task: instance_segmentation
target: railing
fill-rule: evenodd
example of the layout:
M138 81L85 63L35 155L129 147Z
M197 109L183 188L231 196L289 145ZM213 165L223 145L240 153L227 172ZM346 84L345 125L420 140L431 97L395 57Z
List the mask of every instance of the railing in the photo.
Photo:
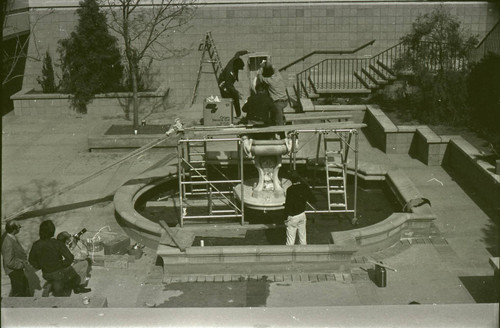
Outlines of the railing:
M488 33L482 39L471 53L469 57L470 62L474 63L478 62L490 52L500 54L500 21L498 21Z
M280 72L285 70L294 65L314 55L320 54L325 55L336 55L353 54L365 48L366 47L373 45L373 44L376 40L375 39L371 41L366 43L355 49L349 50L317 50L310 53L284 66L279 69Z
M296 76L296 85L299 98L304 88L306 92L314 92L313 88L308 88L309 83L309 79L316 85L320 85L324 89L340 90L341 89L366 89L365 85L355 77L354 73L358 72L379 60L388 67L393 66L393 61L406 51L406 46L402 41L400 43L376 55L369 58L334 58L326 59L299 72Z
M413 48L407 42L401 42L369 58L334 58L326 59L299 72L296 76L296 83L297 93L300 98L303 90L307 93L314 93L315 91L311 85L319 86L326 92L348 90L361 90L369 88L371 83L367 80L363 83L354 75L362 76L363 69L367 70L370 65L377 65L381 64L387 68L392 68L397 59L401 58L404 54L415 55L418 53L422 57L422 52L427 60L423 63L424 67L432 71L437 71L443 69L462 70L468 67L469 62L465 57L458 54L453 54L447 53L441 48L442 44L430 42L420 42L417 49Z

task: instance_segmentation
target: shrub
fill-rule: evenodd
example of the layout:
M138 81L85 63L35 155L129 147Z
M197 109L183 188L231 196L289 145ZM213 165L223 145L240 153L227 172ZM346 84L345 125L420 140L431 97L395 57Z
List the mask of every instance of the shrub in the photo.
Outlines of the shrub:
M469 114L467 103L466 73L458 71L444 71L439 74L434 74L427 72L423 72L415 77L415 84L419 87L414 89L416 91L407 94L407 101L412 115L420 121L424 123L447 123L453 125L458 125L466 122Z
M37 77L37 81L41 86L44 93L56 93L58 88L55 83L55 75L51 57L49 51L48 53L48 49L43 59L42 76Z
M80 2L80 8L76 10L79 17L77 28L68 39L64 39L59 42L59 50L61 57L63 75L62 84L63 90L74 95L72 99L72 105L78 112L86 112L87 105L97 93L120 91L123 72L120 53L117 43L117 39L109 33L106 23L106 17L100 10L96 0L85 0Z
M467 87L466 78L468 70L467 57L469 52L477 41L476 37L469 34L462 28L458 19L454 17L441 5L431 13L419 16L413 24L411 32L401 39L408 45L408 49L397 61L394 68L399 72L410 71L413 77L410 83L413 91L406 94L404 102L414 117L424 123L445 123L456 125L466 122L469 116L469 111L467 101Z
M500 129L500 55L491 53L480 62L473 67L467 81L469 96L469 102L473 110L475 119L481 124L490 129Z

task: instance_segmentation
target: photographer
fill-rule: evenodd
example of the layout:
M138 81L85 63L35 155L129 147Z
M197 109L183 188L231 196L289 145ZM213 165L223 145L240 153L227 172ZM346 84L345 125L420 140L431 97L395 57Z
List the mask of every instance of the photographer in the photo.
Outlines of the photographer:
M53 292L54 296L69 296L72 288L75 293L85 293L91 290L80 286L80 278L71 265L74 261L74 257L65 245L54 238L55 228L54 224L51 220L47 220L40 223L39 233L40 239L35 242L32 247L29 256L29 262L34 268L42 270L42 275L45 280L52 285Z
M74 256L74 260L72 266L73 268L80 278L80 286L86 286L90 277L91 265L91 261L89 257L89 253L86 245L81 242L80 237L87 229L83 229L81 232L73 236L72 236L66 231L61 232L57 236L57 240L61 241L69 250Z

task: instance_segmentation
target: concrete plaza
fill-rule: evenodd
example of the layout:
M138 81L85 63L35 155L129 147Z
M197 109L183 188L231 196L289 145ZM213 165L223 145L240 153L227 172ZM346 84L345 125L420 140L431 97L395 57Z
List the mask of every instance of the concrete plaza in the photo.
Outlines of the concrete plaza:
M431 306L440 306L443 326L498 326L498 304L466 310L474 303L499 303L498 282L488 261L491 256L498 256L498 230L494 211L440 166L428 166L407 155L388 155L372 147L365 137L361 141L360 160L366 159L402 169L426 198L432 201L432 209L437 216L434 226L444 242L402 242L372 256L398 271L388 271L387 288L378 288L369 276L374 264L365 262L355 266L351 275L335 279L319 276L298 280L289 278L289 271L255 280L189 282L181 280L164 282L162 268L155 265L155 250L147 249L143 257L130 263L127 269L94 266L89 286L93 291L85 295L91 299L106 298L110 317L125 315L119 308L135 308L133 317L141 317L141 311L168 311L168 309L138 309L143 308L206 308L208 319L204 322L199 309L182 318L177 311L170 324L181 326L220 326L212 319L223 313L214 308L246 307L247 311L233 309L232 316L241 315L242 322L231 320L225 321L227 326L268 324L272 326L293 326L330 325L310 314L327 317L338 314L340 326L352 326L366 314L397 326L441 326L427 322L433 317ZM8 216L39 198L50 194L91 174L122 157L124 153L89 153L87 147L87 137L113 124L131 124L122 118L99 119L87 117L54 119L18 117L11 113L3 117L2 128L2 217ZM48 201L20 221L22 228L18 238L27 251L38 237L38 225L44 219L54 220L58 232L66 230L73 234L83 228L94 232L108 225L113 232L125 233L115 219L112 194L119 186L143 172L166 156L166 152L151 150L105 172L99 177ZM22 326L29 325L32 319L19 315L23 310L14 308L3 312L1 320ZM37 322L44 327L53 319L63 325L58 313L39 308L33 313L48 313L47 320ZM10 280L2 270L2 298L7 297L10 290ZM272 319L287 318L280 322L268 321L261 310L247 310L261 306L276 315ZM360 311L350 322L338 313ZM160 325L154 318L161 313L172 315L172 311L155 313L148 325ZM69 308L64 316L76 319L80 314ZM80 302L83 295L72 295L69 299ZM413 302L422 304L418 306L405 306ZM107 319L95 317L96 323ZM40 297L41 291L36 289L35 296ZM401 313L390 317L393 310ZM123 325L134 325L133 320ZM290 319L292 311L296 319Z

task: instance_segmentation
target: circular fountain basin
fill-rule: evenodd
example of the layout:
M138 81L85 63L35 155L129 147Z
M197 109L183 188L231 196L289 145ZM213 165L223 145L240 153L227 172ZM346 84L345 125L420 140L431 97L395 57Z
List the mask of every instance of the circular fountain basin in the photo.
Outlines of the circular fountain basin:
M368 218L359 217L361 224L357 226L349 226L349 220L333 219L346 226L340 229L331 229L331 223L326 226L316 223L315 230L323 234L321 243L342 246L352 249L356 249L358 254L368 251L375 251L386 248L401 238L416 236L418 234L428 236L431 225L435 217L428 205L413 209L408 213L403 213L396 210L381 217L375 222L369 223ZM157 245L164 230L155 220L140 211L138 205L147 194L166 184L177 185L177 177L175 173L176 167L159 168L143 174L119 188L114 197L114 202L118 220L122 223L132 238L152 248L161 247L166 256L176 256L170 246ZM397 169L388 170L378 165L372 165L365 163L360 163L358 173L361 183L369 183L375 181L383 182L387 185L402 207L408 201L421 195L408 177L401 171ZM183 228L177 227L173 229L186 229L193 232L199 238L205 238L205 247L200 247L196 241L191 245L189 253L206 252L208 246L212 244L205 233L209 230L214 231L225 231L229 233L246 234L252 230L264 229L267 236L278 233L280 237L283 233L278 231L281 223L266 224L259 220L256 224L240 224L235 222L231 224L188 224ZM221 254L229 254L238 253L241 246L230 246L231 244L224 246L216 246L223 249ZM293 251L278 240L278 244L266 245L280 248L285 253ZM173 221L173 228L176 223L176 212L172 210L170 215ZM259 219L266 219L265 213L259 215ZM354 170L351 166L348 173L353 174ZM172 199L170 201L178 205L178 200ZM365 203L362 199L358 199L358 203ZM225 261L220 255L217 260ZM190 262L189 256L183 261ZM244 211L247 220L247 213L252 211ZM327 222L328 218L318 222ZM249 216L247 223L252 221ZM273 213L278 211L270 211L269 214ZM183 257L188 256L181 252ZM358 210L358 215L363 212Z

